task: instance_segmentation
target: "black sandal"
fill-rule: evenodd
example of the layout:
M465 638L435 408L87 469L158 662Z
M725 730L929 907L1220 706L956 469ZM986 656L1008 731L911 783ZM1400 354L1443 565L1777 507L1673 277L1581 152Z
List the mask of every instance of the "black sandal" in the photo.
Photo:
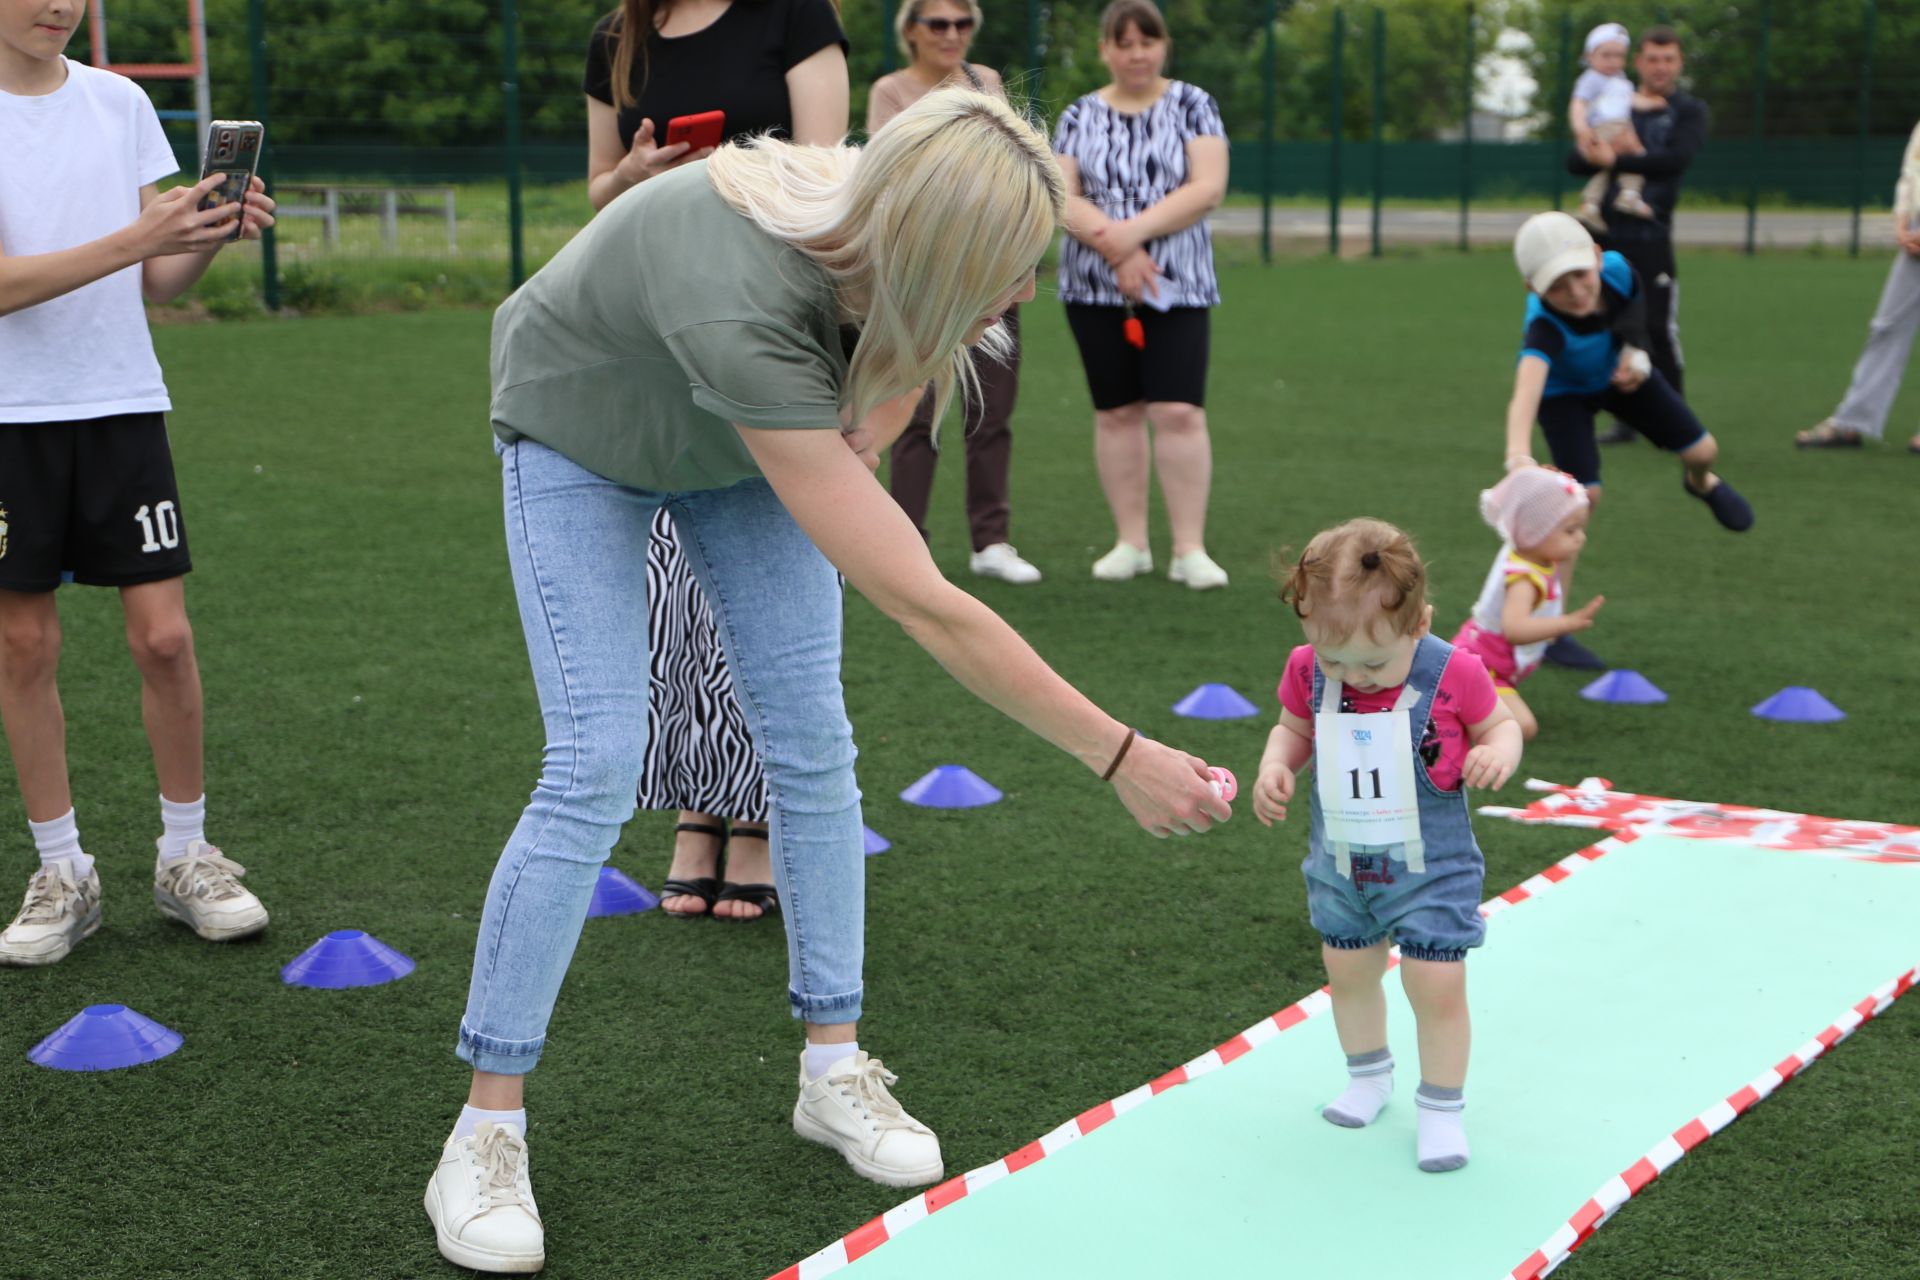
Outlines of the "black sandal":
M776 886L764 883L742 884L724 881L716 897L716 902L739 902L757 906L761 914L752 918L733 916L716 918L739 924L750 924L780 910L779 898ZM769 839L769 830L764 827L744 827L737 823L733 825L732 838Z
M693 919L708 916L720 894L720 882L716 876L694 878L668 878L662 886L662 899L681 896L698 898L704 905L701 911L670 911L662 907L663 914L675 918ZM727 834L723 827L705 823L684 822L676 825L676 833L685 831L715 836L722 842L720 853L716 853L716 864L724 850Z

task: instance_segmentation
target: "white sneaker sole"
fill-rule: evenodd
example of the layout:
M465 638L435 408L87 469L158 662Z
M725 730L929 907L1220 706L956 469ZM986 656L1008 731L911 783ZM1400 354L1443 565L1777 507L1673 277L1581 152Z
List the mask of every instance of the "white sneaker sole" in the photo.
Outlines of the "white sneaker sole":
M792 1117L796 1134L805 1139L838 1150L852 1168L863 1177L880 1184L900 1188L909 1188L934 1184L944 1179L944 1164L939 1160L924 1168L903 1170L877 1164L844 1147L835 1133L813 1122L797 1106Z
M208 941L225 942L255 935L265 930L271 919L263 906L256 917L247 917L234 924L219 927L199 924L193 918L191 912L165 891L155 888L154 899L156 906L162 914L189 927L199 936Z
M0 947L0 966L23 967L43 967L57 963L70 954L75 947L95 934L102 925L102 909L97 904L79 927L78 933L46 939L51 948L41 951L21 951Z
M443 1258L457 1265L477 1271L506 1274L529 1274L542 1271L545 1262L544 1247L538 1253L509 1254L468 1245L453 1238L442 1228L437 1181L430 1181L424 1198L424 1208L435 1231L437 1248Z

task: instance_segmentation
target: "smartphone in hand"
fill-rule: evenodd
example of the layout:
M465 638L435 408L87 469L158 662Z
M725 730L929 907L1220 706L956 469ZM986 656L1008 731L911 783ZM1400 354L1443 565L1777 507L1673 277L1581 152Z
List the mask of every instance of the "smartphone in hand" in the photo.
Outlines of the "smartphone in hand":
M247 120L216 120L211 121L201 176L202 181L217 174L223 175L221 182L202 197L199 207L204 210L228 203L239 204L243 199L257 170L264 140L264 128L260 122ZM237 210L229 240L239 240L244 220Z
M668 123L664 145L672 145L683 142L689 144L689 153L720 145L725 135L725 111L716 110L703 113L672 118Z

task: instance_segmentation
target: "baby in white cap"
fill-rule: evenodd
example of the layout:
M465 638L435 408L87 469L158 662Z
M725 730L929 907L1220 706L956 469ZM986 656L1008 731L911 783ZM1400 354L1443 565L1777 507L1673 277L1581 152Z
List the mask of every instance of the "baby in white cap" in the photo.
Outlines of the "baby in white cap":
M1658 106L1662 100L1650 97L1636 98L1636 89L1624 72L1630 45L1628 29L1617 23L1603 23L1589 32L1584 45L1586 69L1575 83L1568 109L1572 135L1584 156L1600 145L1609 146L1633 129L1630 115L1636 104L1647 110ZM1611 208L1620 213L1650 219L1656 215L1643 196L1644 176L1603 167L1584 187L1577 217L1597 232L1606 229L1601 207L1610 183L1618 183Z

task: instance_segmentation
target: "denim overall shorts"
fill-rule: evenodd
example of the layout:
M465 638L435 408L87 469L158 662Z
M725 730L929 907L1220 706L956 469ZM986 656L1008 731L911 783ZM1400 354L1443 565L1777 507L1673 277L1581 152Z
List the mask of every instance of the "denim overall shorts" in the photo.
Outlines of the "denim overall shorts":
M1424 846L1412 870L1405 845L1349 846L1351 876L1342 875L1327 834L1317 785L1312 793L1309 852L1302 864L1312 924L1330 947L1362 950L1389 938L1400 947L1404 958L1455 962L1484 941L1485 923L1479 912L1486 865L1472 833L1466 789L1444 791L1433 783L1418 752L1436 700L1435 693L1455 647L1431 635L1421 638L1406 683L1421 695L1404 713L1409 717L1420 832ZM1316 662L1312 679L1312 705L1320 708L1325 691L1325 678ZM1316 733L1315 770L1319 770L1320 744Z

